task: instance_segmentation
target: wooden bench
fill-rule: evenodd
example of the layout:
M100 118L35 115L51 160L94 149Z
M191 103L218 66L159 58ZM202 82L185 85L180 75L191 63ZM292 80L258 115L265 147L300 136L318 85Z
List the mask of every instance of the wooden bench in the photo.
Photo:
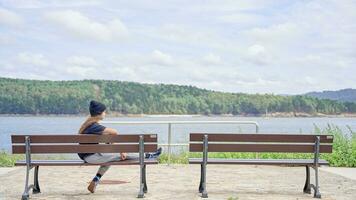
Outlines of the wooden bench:
M201 174L199 190L203 198L207 198L208 194L206 188L206 168L207 164L234 164L257 165L272 165L295 166L306 166L306 179L303 191L310 194L313 187L314 191L314 197L321 198L321 195L319 191L318 172L318 167L321 165L328 165L327 161L319 159L319 153L331 153L332 149L333 135L327 135L285 134L219 134L197 133L191 133L190 135L189 152L203 152L203 158L189 158L189 164L201 164ZM314 153L314 159L226 159L208 158L208 152L254 152L295 153ZM315 172L315 185L310 184L310 167L314 168Z
M145 193L147 192L146 173L146 164L156 164L158 163L157 159L144 159L144 152L153 152L157 150L157 134L132 135L77 135L12 135L12 154L26 154L26 160L16 162L15 166L26 166L26 173L25 188L21 199L29 199L29 191L32 187L33 194L40 193L39 178L39 166L81 166L104 165L140 165L140 180L138 198L143 198ZM129 160L99 164L90 164L78 159L79 160L32 160L30 155L37 154L45 154L82 153L120 153L118 152L139 153L137 160ZM29 180L30 170L34 167L34 184L29 185Z

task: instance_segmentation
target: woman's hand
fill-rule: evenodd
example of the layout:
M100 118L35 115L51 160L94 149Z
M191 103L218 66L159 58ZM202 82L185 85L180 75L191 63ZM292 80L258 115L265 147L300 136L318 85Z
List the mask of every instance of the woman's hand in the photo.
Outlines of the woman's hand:
M120 153L121 159L122 160L126 160L127 156L127 153Z

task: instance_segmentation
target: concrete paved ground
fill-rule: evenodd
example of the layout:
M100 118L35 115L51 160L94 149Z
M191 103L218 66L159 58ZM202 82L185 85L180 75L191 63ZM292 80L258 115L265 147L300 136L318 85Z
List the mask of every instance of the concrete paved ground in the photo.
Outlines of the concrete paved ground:
M302 190L304 185L305 177L305 167L252 166L236 165L208 165L207 174L207 188L209 195L209 199L264 199L268 200L287 199L313 199L311 194L303 194ZM100 184L95 194L90 194L86 188L88 183L96 172L97 167L40 167L40 184L42 193L31 195L31 199L125 199L135 199L138 191L139 166L113 166L102 179L106 181L121 181L122 184ZM146 200L167 199L201 199L200 195L197 191L199 182L200 172L200 165L156 165L147 167L148 192L145 198ZM322 199L345 199L349 200L356 199L356 180L328 172L332 169L325 168L320 171L320 190L322 195ZM16 167L8 172L0 174L0 199L19 199L23 191L25 175L25 167ZM311 180L314 180L312 175Z
M319 169L321 169L321 170L332 173L342 176L346 178L353 179L351 180L356 180L356 168L352 168L338 167L324 167Z
M19 169L15 167L0 167L0 176L4 175L10 172Z

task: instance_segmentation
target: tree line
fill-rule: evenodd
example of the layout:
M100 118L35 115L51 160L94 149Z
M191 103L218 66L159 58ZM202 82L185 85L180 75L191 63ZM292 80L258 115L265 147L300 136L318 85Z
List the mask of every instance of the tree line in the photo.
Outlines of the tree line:
M322 99L299 95L297 96L283 96L271 94L257 94L229 93L206 90L191 86L184 86L160 84L145 84L130 82L99 80L63 81L46 81L0 78L0 114L81 114L88 113L88 104L90 100L94 99L102 102L107 105L109 111L125 114L202 114L206 115L215 114L215 115L222 114L243 115L248 114L256 115L263 114L267 111L271 113L278 112L300 112L312 114L319 113L327 114L356 113L356 103L352 102L340 102L332 100Z

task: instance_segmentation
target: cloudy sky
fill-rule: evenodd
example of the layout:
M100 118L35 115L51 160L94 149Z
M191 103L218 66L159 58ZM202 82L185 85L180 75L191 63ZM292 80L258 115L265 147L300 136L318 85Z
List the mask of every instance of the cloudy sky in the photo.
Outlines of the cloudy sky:
M290 0L227 0L205 1L201 0L125 1L109 0L100 1L92 0L72 1L0 0L0 77L59 80L104 79L153 83L164 83L196 86L208 89L231 92L297 94L310 91L331 90L356 87L356 1L348 0Z

